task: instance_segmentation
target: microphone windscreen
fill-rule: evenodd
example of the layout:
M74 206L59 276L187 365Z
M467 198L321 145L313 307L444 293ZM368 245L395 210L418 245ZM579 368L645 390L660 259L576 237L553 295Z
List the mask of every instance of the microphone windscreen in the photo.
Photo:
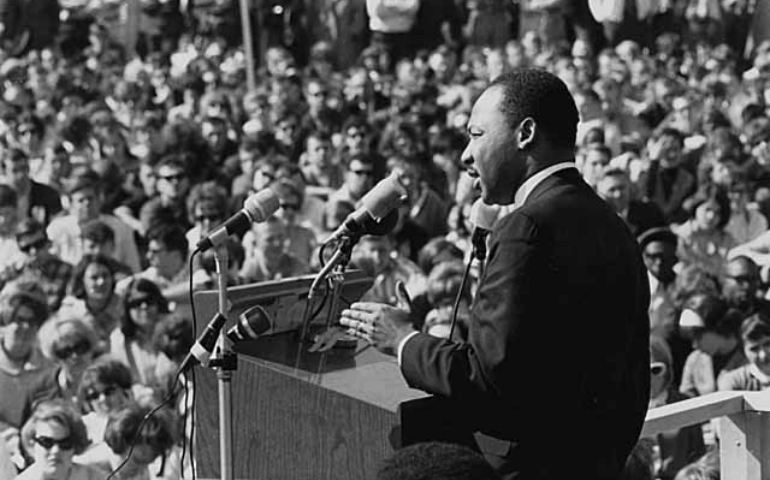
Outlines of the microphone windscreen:
M400 176L394 173L376 184L361 200L362 206L375 220L380 221L392 211L396 209L405 202L408 197L406 189L400 180Z
M251 218L253 222L263 222L277 211L280 206L280 201L278 196L272 189L266 188L248 197L244 203L244 209Z
M490 205L483 202L481 198L477 199L471 207L470 220L474 227L475 228L480 228L489 231L493 230L499 216L501 208L499 205Z
M266 310L261 305L257 305L240 314L238 318L237 324L228 330L227 335L230 340L235 343L241 341L255 339L271 328L272 323Z
M378 236L385 235L393 231L398 223L399 217L399 213L398 209L393 209L386 215L382 219L378 221L370 217L366 218L362 223L361 233L365 235L373 235Z

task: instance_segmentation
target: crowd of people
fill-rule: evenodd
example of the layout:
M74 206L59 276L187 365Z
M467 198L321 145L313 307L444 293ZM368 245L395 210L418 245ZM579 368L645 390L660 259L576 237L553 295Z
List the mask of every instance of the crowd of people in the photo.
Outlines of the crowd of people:
M216 286L214 258L207 252L190 272L187 261L201 237L235 213L249 195L269 187L281 198L277 214L228 243L231 285L293 277L318 271L318 245L341 224L371 187L391 172L398 172L409 194L392 234L363 237L353 252L352 265L371 274L375 282L363 299L395 305L397 282L404 282L414 301L415 328L446 337L471 248L471 208L479 193L460 162L471 105L488 83L509 69L534 65L556 74L569 87L580 113L576 157L583 179L623 218L638 241L650 277L651 408L719 390L760 390L770 386L770 45L750 34L749 26L767 12L752 0L582 1L545 0L261 1L252 13L257 60L256 85L249 89L237 2L142 2L136 32L119 29L126 8L115 2L4 1L0 6L0 173L0 459L0 478L90 478L121 463L145 413L175 388L175 372L192 343L188 281L198 290ZM705 425L648 439L631 460L649 466L649 478L716 478L703 456L719 438ZM122 478L179 478L186 406L181 398L146 425ZM461 293L456 339L462 340L479 270Z

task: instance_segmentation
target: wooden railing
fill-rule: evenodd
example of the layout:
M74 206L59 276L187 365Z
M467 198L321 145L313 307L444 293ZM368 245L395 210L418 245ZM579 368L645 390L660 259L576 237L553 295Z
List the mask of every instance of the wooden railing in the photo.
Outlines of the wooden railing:
M719 419L720 453L721 479L726 480L770 480L770 391L763 392L720 392L649 410L642 432L642 437L709 421L713 419Z

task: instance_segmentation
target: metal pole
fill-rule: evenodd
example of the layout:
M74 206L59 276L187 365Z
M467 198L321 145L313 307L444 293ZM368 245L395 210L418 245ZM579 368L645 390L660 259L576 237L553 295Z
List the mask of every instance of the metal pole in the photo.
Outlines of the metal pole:
M219 353L219 358L225 362L217 367L219 403L220 451L220 471L222 480L233 480L233 475L234 454L232 446L232 396L231 387L232 373L227 364L227 357L233 353L229 350L229 345L226 339L225 329L223 328L220 333L216 349ZM215 248L215 257L218 282L218 296L219 313L226 317L228 312L227 287L228 253L225 246Z
M248 91L251 92L256 89L256 82L255 75L256 69L254 57L253 40L250 17L249 0L239 0L240 8L243 43L244 45L244 52L246 60L246 70Z

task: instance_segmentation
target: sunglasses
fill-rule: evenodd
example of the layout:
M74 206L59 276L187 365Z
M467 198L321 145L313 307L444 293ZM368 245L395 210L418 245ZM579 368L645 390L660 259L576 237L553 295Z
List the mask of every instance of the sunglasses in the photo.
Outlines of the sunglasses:
M74 355L81 356L85 354L91 350L91 346L89 342L85 341L77 341L74 345L57 348L53 351L57 358L64 360L68 359L74 356Z
M147 297L142 297L140 298L132 299L127 302L127 307L130 309L138 308L142 306L149 307L155 305L154 301Z
M280 208L285 209L299 210L300 206L298 204L294 203L285 203L281 202L280 204Z
M185 174L180 173L178 174L171 175L159 176L158 178L171 182L172 181L180 181L186 178Z
M359 176L373 176L373 171L369 170L351 170L352 173Z
M102 394L107 398L119 390L116 386L109 386L100 391L94 390L86 392L85 399L88 401L94 401L99 399Z
M194 218L198 222L203 222L207 220L212 223L215 223L219 221L221 217L217 215L199 215Z
M56 439L46 436L35 436L33 439L35 443L36 443L46 450L51 450L55 445L59 446L60 450L68 451L74 449L74 443L69 437L61 439Z
M656 376L658 376L665 372L666 368L665 364L661 362L655 362L650 364L650 371L651 375Z

